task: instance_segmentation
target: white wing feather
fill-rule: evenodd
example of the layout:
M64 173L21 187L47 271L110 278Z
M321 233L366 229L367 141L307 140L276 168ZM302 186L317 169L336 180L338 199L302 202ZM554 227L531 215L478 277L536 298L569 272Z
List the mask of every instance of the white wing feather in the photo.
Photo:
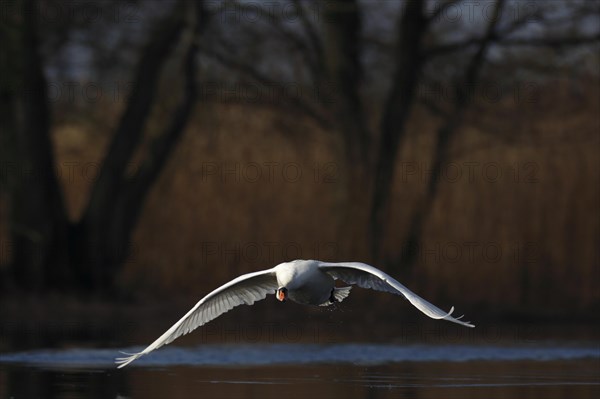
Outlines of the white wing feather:
M349 284L355 284L363 288L367 288L402 295L418 309L428 316L434 319L441 319L453 322L469 327L475 327L472 323L459 320L462 316L455 318L451 315L454 310L453 306L448 313L444 311L414 293L395 279L378 269L367 264L356 262L343 262L339 263L323 262L319 262L319 268L323 270L336 279L340 279Z
M119 369L123 367L142 356L162 346L170 343L179 337L186 334L216 318L236 306L244 304L251 305L255 302L266 298L267 294L274 294L278 287L274 268L262 271L245 274L214 290L203 298L184 316L156 340L141 352L132 354L123 353L129 356L115 359Z

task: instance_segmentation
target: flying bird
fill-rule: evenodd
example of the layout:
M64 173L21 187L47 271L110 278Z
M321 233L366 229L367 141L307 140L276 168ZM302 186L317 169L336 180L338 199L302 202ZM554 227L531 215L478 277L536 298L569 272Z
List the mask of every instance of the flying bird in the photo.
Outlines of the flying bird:
M423 313L434 319L441 319L460 324L467 327L475 327L469 322L461 321L462 316L455 319L452 315L454 307L445 312L414 293L402 284L379 269L363 263L355 262L332 263L315 260L296 260L282 263L270 269L242 275L216 289L204 297L186 314L162 335L141 352L135 353L125 353L126 357L116 358L119 369L142 356L169 343L203 325L241 304L251 305L271 294L275 294L276 299L282 302L289 300L302 304L325 306L340 302L348 296L352 287L335 287L335 280L341 280L348 284L404 296L412 304Z

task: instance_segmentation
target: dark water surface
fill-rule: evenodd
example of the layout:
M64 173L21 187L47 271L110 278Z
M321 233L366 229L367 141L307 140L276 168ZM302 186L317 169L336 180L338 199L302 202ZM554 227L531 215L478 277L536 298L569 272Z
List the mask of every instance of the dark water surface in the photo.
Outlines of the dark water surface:
M510 324L506 322L480 320L475 329L423 319L410 321L410 312L390 315L392 308L372 309L366 312L350 307L316 309L290 305L283 311L280 303L264 301L257 305L231 312L120 370L112 363L121 352L139 351L161 334L187 310L187 306L154 309L133 306L129 308L85 304L66 312L59 302L38 309L39 303L0 306L0 399L165 398L275 398L279 399L354 398L477 398L481 399L512 398L600 398L600 323L595 321L581 322Z
M380 345L368 344L211 344L186 348L174 346L163 348L118 371L112 363L119 349L87 349L39 350L0 354L0 398L257 398L553 398L600 398L600 347L596 342L578 343L562 342L513 346L491 345L447 345L413 344Z

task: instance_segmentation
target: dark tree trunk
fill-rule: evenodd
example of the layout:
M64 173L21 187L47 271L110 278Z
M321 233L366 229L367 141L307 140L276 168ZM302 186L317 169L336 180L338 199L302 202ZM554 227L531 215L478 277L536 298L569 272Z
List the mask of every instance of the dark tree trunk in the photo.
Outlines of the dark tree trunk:
M323 100L328 101L342 147L341 157L344 161L340 168L339 202L341 211L338 215L338 229L353 243L352 251L360 253L361 249L356 246L364 241L364 233L360 230L367 222L368 213L369 189L368 175L370 170L371 148L371 136L368 128L360 93L361 81L363 76L360 57L361 49L361 14L357 0L327 2L325 7L324 26L323 64L325 68L324 81L319 83L329 86L329 90L323 91L331 96Z
M425 1L407 1L407 3L399 23L399 37L396 53L396 60L397 64L390 93L386 101L381 123L381 139L374 174L375 180L372 194L370 218L371 255L375 258L379 258L380 244L385 231L387 208L393 180L394 168L402 139L405 135L405 127L415 99L415 91L418 84L420 71L422 66L421 42L428 25L428 20L425 16Z
M0 22L0 146L0 199L8 202L8 213L12 207L10 195L15 189L16 181L17 160L19 160L16 143L18 126L17 117L17 89L14 82L21 82L21 72L22 56L20 50L22 46L21 31L20 21L15 18L16 12L8 15ZM14 283L14 274L10 268L0 268L0 291L7 292ZM9 241L0 242L0 251L4 256L0 257L0 261L8 262L12 243L15 238L14 232L9 231L10 237Z
M457 96L454 108L447 120L437 131L436 143L433 156L432 175L428 183L424 198L412 215L407 236L403 245L399 263L408 269L414 264L420 243L423 226L430 211L438 192L440 176L444 166L448 161L448 152L452 139L462 122L466 110L475 90L488 48L496 38L495 30L502 11L504 0L497 0L494 11L494 15L490 21L479 47L468 64L461 86L456 89Z
M370 145L370 139L359 91L362 77L362 70L360 60L361 44L360 40L361 24L360 11L356 0L328 2L326 7L325 24L325 62L328 82L331 86L331 101L334 117L343 137L345 156L348 166L364 167L368 164Z
M14 134L14 162L11 166L10 199L10 226L12 255L13 269L14 282L21 288L37 291L49 288L60 288L71 283L67 248L66 244L68 223L61 193L55 172L55 165L50 138L50 112L47 100L46 85L41 58L39 53L36 10L39 8L33 0L24 0L22 4L22 21L19 29L20 45L15 55L20 59L21 73L16 72L13 76L21 84L17 91L13 91L14 98L6 98L6 102L12 105L17 119L8 125Z

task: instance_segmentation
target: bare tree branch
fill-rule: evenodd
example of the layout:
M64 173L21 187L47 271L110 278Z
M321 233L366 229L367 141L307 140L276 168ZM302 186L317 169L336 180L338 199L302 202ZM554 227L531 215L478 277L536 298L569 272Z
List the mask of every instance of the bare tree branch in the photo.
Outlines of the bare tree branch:
M226 67L240 72L267 88L277 87L281 82L274 81L251 65L243 62L237 58L226 55L212 48L212 46L203 46L201 45L199 49L201 53L214 59ZM314 120L321 126L327 129L331 127L331 122L329 118L320 111L318 107L313 106L306 100L307 95L299 96L282 96L281 101L276 102L270 101L268 105L278 106L289 106L295 110L303 113ZM315 94L315 100L320 100L319 95ZM318 91L318 88L313 89Z
M511 24L503 29L498 31L492 40L498 45L507 47L512 46L550 47L557 48L571 47L590 44L600 41L600 34L589 36L574 36L554 37L532 38L511 38L509 37L532 21L543 22L548 25L558 24L562 22L571 21L572 16L549 19L540 8L534 14L524 14L519 18L515 19ZM452 52L465 50L471 47L481 45L486 40L485 36L480 38L470 38L456 42L440 44L434 46L430 48L424 53L427 58L448 54Z
M323 52L323 45L321 40L314 25L312 24L307 16L307 13L300 0L293 0L297 10L304 29L308 37L313 51L316 57L316 62L319 72L323 70L324 57Z
M217 14L224 11L233 6L238 12L256 13L265 20L269 22L266 26L272 28L286 40L282 42L291 44L293 50L297 51L303 57L310 72L315 80L317 79L319 74L322 70L321 65L320 67L322 54L319 54L319 46L315 47L315 40L319 41L309 21L305 20L306 16L303 12L304 8L300 8L301 11L300 16L304 29L308 35L310 40L310 46L305 40L286 25L286 21L282 19L282 15L276 15L268 9L263 7L257 3L244 4L238 1L227 1L218 9Z
M446 10L455 5L463 1L461 0L447 0L443 2L442 3L442 4L435 8L434 12L429 16L428 17L428 22L432 22L439 17L439 16L444 14Z
M519 39L508 39L502 40L497 44L504 46L521 46L544 47L559 48L581 46L596 43L596 44L600 43L600 34L587 37L571 37L553 38Z
M500 34L494 41L497 45L507 47L512 46L529 47L543 47L560 48L582 46L596 43L600 43L600 35L583 37L569 37L547 38L525 38L503 39ZM481 38L470 39L460 42L439 45L429 51L427 55L429 57L441 55L456 51L461 51L473 46L482 44L485 39Z

